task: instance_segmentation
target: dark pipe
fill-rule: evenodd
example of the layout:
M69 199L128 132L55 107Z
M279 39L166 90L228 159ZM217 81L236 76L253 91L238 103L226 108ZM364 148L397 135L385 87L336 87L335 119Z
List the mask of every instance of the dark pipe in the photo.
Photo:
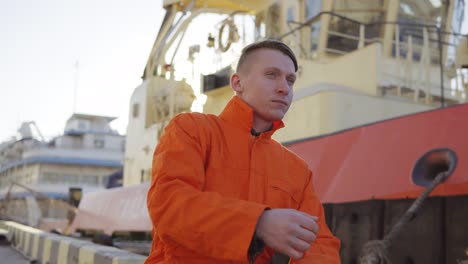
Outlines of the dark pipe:
M412 174L412 179L415 184L420 186L425 187L429 186L437 175L442 172L446 172L447 173L446 177L448 178L456 168L457 161L457 157L454 151L448 148L437 148L439 149L434 149L427 152L417 161L413 169Z

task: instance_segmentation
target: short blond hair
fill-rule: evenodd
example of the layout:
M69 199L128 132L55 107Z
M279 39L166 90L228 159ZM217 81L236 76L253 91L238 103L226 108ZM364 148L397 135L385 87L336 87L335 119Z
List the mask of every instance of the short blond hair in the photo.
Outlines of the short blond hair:
M240 69L245 62L247 58L253 51L261 49L266 49L277 50L287 56L291 59L293 63L295 68L296 73L298 69L298 65L296 57L292 50L284 43L278 40L274 39L268 39L256 42L255 42L246 46L243 49L236 68L236 72L239 72Z

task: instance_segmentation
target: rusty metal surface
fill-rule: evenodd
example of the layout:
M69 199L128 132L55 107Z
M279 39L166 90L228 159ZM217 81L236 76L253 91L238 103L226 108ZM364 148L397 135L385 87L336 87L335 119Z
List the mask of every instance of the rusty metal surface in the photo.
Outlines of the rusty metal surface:
M418 263L431 264L468 263L468 195L463 196L443 197L431 197L426 200L418 213L396 238L396 242L390 248L390 260L394 263ZM400 199L398 200L376 200L338 204L325 204L327 222L333 233L339 237L342 243L340 255L343 264L356 264L363 245L369 240L382 239L390 230L412 203L414 199Z
M434 197L426 200L417 215L408 224L390 247L390 260L394 263L414 263L437 264L444 263L444 257L445 253L444 246L444 223L443 198L438 197ZM386 201L385 220L384 229L387 234L393 226L413 202L413 199Z
M458 196L456 197L449 197L445 198L445 221L446 241L445 245L446 251L446 263L458 263L465 260L468 264L468 196Z
M330 226L333 231L342 240L342 245L340 254L342 259L343 264L350 263L348 264L356 263L360 252L363 245L369 240L377 239L381 237L382 233L384 202L375 200L374 201L358 202L333 205L333 219Z

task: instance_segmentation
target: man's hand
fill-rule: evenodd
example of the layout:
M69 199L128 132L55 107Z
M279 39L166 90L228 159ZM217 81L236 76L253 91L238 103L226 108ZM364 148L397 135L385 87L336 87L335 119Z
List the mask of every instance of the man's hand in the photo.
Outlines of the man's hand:
M258 237L264 241L264 243L276 251L287 255L293 259L300 259L309 248L311 243L316 239L316 234L318 231L317 217L292 209L273 209L264 211L257 222L256 233Z

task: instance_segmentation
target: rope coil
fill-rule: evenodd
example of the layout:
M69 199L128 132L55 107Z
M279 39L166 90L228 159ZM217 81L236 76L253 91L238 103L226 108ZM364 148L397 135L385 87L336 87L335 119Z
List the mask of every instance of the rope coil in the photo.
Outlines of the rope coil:
M234 22L232 18L230 17L224 21L219 30L218 43L219 48L222 52L226 52L230 48L231 44L236 42L239 40L239 36L237 27ZM226 43L224 44L222 41L222 37L225 30L226 26L228 26L228 38Z

